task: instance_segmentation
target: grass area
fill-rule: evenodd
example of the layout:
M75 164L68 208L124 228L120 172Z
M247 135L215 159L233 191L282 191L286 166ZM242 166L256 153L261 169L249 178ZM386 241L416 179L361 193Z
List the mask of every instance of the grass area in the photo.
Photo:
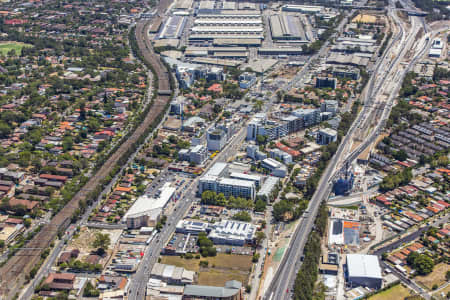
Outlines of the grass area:
M446 272L449 268L448 264L444 263L440 263L436 265L431 273L425 276L418 276L416 277L416 281L427 288L431 290L433 285L436 284L440 286L446 282L445 276Z
M32 45L23 43L15 42L7 42L3 43L0 43L0 52L1 54L6 56L10 50L15 50L16 54L19 55L24 47L32 47Z
M450 285L447 285L446 287L441 290L434 292L432 296L437 300L448 300L447 297L447 295L450 291Z
M401 284L398 284L386 290L369 297L369 300L392 300L396 299L397 300L401 300L408 296L412 295L411 294L410 290L405 287Z
M217 256L198 259L185 259L178 256L161 256L161 263L173 265L198 272L198 284L203 285L210 285L223 286L227 280L236 280L242 282L243 285L246 285L250 272L251 266L252 268L251 256L218 253ZM208 267L199 267L199 261L208 261Z

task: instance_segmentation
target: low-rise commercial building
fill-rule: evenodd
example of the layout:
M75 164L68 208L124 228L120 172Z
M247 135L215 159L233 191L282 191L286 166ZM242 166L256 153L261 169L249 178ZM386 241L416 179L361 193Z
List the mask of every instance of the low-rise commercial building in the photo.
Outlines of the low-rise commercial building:
M160 190L158 198L152 198L146 195L140 196L123 217L123 221L126 223L128 228L139 228L145 226L155 226L159 219L161 214L169 201L172 200L175 194L176 188L171 186L170 182L166 182Z
M201 232L205 232L209 231L209 227L208 223L197 220L181 220L177 223L176 228L176 233L191 234L197 235Z
M250 223L243 222L230 220L223 220L220 222L214 224L212 229L208 236L215 244L223 244L228 245L243 246L246 244L252 244L256 230L256 226Z
M262 167L270 171L272 175L277 177L284 178L287 174L287 168L281 163L271 158L269 158L262 160L261 165L261 167Z

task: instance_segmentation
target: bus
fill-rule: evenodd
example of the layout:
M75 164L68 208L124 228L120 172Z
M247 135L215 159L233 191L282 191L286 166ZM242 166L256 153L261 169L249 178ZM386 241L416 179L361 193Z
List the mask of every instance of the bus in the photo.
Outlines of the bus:
M149 238L147 239L146 244L147 245L149 245L155 237L157 233L157 230L153 230L153 231Z

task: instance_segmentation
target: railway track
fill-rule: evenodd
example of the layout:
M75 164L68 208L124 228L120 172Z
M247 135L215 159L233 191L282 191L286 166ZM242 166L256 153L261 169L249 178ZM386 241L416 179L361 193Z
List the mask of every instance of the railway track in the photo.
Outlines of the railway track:
M87 197L110 173L121 157L128 152L131 146L135 144L148 128L154 125L154 121L162 114L170 99L170 95L159 95L153 101L151 108L143 121L130 136L106 161L73 198L54 216L50 222L25 245L26 249L21 249L12 257L7 262L0 270L0 295L4 295L6 299L13 297L11 293L17 291L23 284L26 276L39 261L42 253L56 237L58 233L64 231L70 224L70 220L78 208L81 201ZM158 55L154 52L149 40L144 38L149 26L150 22L138 22L136 29L136 38L140 49L144 58L152 67L158 78L158 90L171 90L169 75L165 65L161 61Z

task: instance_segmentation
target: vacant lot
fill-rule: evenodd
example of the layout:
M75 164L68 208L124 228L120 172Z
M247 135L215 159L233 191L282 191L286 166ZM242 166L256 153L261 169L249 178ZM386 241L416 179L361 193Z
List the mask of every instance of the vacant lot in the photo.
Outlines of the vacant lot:
M17 55L19 55L24 47L32 47L32 45L27 44L23 43L13 42L4 42L0 43L0 54L7 56L5 55L7 55L9 51L14 50Z
M446 282L445 276L447 271L448 269L449 271L449 265L444 263L441 263L436 265L431 273L425 276L418 276L416 277L416 281L429 289L432 289L433 284L437 284L439 286L440 286Z
M388 289L370 297L369 300L392 300L396 299L401 300L405 298L406 297L411 295L410 290L400 284L398 284Z
M210 285L223 286L226 281L233 280L241 281L244 286L247 282L252 264L251 260L252 256L226 254L220 253L216 257L212 257L197 259L184 259L177 256L163 256L160 263L175 265L190 270L198 272L198 284L203 285ZM199 262L202 261L208 261L208 267L200 267Z

